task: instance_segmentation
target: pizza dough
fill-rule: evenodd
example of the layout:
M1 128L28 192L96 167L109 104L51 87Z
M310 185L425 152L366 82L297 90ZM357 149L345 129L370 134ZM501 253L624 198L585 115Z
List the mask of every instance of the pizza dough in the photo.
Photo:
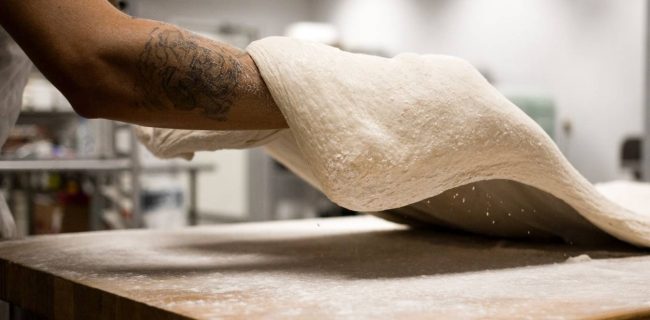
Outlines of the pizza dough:
M345 52L328 46L281 37L271 37L252 43L247 49L255 61L272 95L286 119L290 129L279 131L216 132L158 129L142 129L139 136L155 154L165 157L188 155L193 151L250 146L264 144L272 156L319 189L337 204L353 210L369 212L420 206L418 215L406 216L422 222L500 236L532 236L543 231L548 235L587 242L608 235L641 246L650 246L650 212L632 212L608 200L571 166L552 141L537 124L498 92L469 63L451 56L402 54L390 59ZM481 196L471 197L479 188Z
M191 160L195 151L212 151L222 149L241 149L258 147L272 141L280 130L238 131L185 130L144 127L138 126L135 131L136 135L141 143L145 145L155 156L162 158L174 158L178 157Z

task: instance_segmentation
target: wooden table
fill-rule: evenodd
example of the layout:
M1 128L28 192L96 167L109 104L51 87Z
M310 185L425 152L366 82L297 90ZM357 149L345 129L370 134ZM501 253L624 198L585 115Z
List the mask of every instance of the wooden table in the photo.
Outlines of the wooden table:
M564 245L514 242L428 230L412 230L372 217L343 218L198 227L172 231L135 230L34 237L26 240L0 243L0 298L26 310L57 319L78 319L283 318L450 318L454 319L531 318L558 318L621 319L650 314L650 257L647 252L623 245L595 248Z

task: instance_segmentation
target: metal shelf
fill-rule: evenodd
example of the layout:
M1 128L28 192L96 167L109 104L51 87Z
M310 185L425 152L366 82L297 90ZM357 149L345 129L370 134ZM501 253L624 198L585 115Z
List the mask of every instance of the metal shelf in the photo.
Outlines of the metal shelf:
M63 159L51 160L14 160L0 161L0 172L15 172L38 171L67 171L71 172L88 171L113 171L130 170L132 167L131 159L125 158L127 159L108 159L104 160L100 159L76 160Z
M56 115L62 116L79 117L73 110L69 109L60 109L44 110L40 110L27 108L22 110L18 116L41 116L45 117L54 116L58 116Z
M131 159L126 158L124 159L109 159L103 160L99 159L77 160L66 159L50 160L0 160L0 172L15 171L25 172L28 171L113 171L132 170L132 164ZM141 171L145 173L161 173L185 171L210 171L215 169L215 165L207 164L177 163L164 164L148 165L141 167Z
M210 164L206 164L180 163L167 163L169 164L162 163L164 164L150 165L146 165L141 168L143 173L169 173L185 171L211 171L215 169L215 165Z

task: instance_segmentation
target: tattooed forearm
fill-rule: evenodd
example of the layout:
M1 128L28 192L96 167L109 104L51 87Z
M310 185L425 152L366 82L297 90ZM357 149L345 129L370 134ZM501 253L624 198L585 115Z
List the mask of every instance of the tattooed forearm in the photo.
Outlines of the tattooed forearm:
M219 47L210 45L208 41L180 29L161 26L153 29L138 60L137 66L138 80L137 89L142 90L144 94L144 100L141 105L148 108L163 109L169 106L180 110L191 111L196 109L201 110L206 117L224 122L236 97L235 90L242 75L242 66L233 53Z

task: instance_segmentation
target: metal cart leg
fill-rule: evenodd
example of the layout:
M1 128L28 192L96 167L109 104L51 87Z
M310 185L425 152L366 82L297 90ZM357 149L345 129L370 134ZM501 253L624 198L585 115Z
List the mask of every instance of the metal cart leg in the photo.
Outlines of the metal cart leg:
M198 220L197 197L197 170L191 169L189 171L189 212L188 219L189 225L193 226L198 225Z

